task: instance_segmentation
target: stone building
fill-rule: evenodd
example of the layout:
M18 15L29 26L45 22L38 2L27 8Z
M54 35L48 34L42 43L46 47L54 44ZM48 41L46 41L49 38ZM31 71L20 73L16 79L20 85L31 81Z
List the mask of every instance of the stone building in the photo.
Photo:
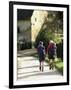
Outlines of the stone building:
M30 20L25 21L27 20L21 20L17 22L17 26L19 29L20 33L18 35L18 40L23 39L27 41L25 42L30 42L31 40L31 24Z
M26 41L26 43L31 42L33 42L31 43L35 42L37 36L42 27L45 22L46 21L47 21L48 12L46 11L41 10L41 11L34 10L31 16L31 19L27 20L18 20L17 25L18 29L17 42L21 43L25 43Z
M47 20L48 12L43 10L37 11L39 10L34 10L32 15L31 18L31 36L32 42L35 42L35 40L37 36L43 25Z
M30 43L31 43L31 24L30 20L18 20L17 25L17 29L18 27L17 32L17 45L18 49L17 47L18 50L23 50L31 47L31 46L27 44Z

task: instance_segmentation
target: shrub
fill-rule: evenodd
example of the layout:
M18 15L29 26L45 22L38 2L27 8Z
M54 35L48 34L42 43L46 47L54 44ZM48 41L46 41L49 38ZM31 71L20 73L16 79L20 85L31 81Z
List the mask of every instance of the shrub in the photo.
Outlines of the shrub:
M62 59L63 61L63 40L62 42L57 44L57 57Z
M17 45L17 50L21 50L30 49L32 46L31 42L21 42L23 43L18 42Z

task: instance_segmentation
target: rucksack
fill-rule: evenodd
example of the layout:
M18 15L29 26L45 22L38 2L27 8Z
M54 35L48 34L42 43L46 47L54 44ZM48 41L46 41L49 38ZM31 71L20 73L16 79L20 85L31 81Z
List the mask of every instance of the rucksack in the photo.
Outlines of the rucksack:
M41 54L45 54L45 50L44 46L38 46L38 53Z
M56 46L55 45L51 45L48 50L48 54L51 55L55 55L56 53Z

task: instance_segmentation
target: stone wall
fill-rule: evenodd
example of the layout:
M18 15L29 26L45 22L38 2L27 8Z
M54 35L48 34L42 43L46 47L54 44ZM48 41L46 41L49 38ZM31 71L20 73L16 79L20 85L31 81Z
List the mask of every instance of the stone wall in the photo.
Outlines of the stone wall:
M31 36L32 42L35 42L35 40L39 32L42 28L42 27L45 22L46 21L47 21L48 12L46 11L42 11L44 10L39 11L35 10L35 12L34 10L31 18Z
M19 28L20 32L18 35L18 39L25 39L27 41L25 42L30 42L31 40L31 24L30 20L19 20L17 23L17 27Z

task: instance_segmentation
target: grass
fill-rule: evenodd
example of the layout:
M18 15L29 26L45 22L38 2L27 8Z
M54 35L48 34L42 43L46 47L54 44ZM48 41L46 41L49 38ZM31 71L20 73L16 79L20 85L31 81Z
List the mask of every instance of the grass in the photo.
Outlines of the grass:
M56 62L55 60L55 66L58 71L63 75L63 63L61 59L59 57Z

